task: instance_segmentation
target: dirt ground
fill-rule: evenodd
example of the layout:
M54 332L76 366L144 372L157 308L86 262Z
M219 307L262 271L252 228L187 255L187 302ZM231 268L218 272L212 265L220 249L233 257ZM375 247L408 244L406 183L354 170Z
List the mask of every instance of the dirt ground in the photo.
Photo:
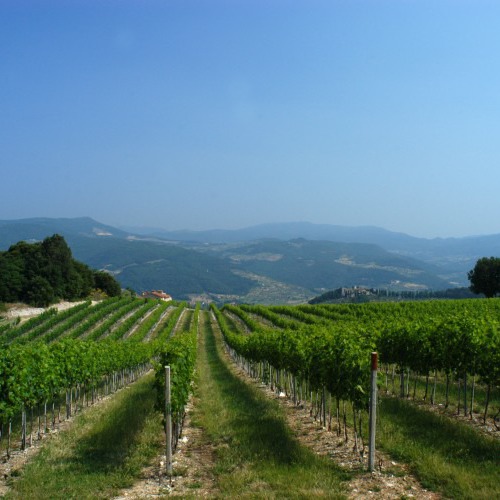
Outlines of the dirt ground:
M54 304L46 308L39 308L27 306L26 304L7 304L7 311L4 316L8 319L14 319L18 317L22 320L30 318L41 314L48 309L54 308L60 311L73 307L83 302L84 301L74 302L69 302L64 301Z
M114 500L137 499L148 499L168 496L206 498L217 496L217 490L212 472L213 467L215 463L213 447L205 437L203 431L198 427L193 426L191 422L191 414L196 401L192 396L186 408L186 414L181 438L173 457L174 476L170 479L166 473L164 454L156 457L153 464L142 470L142 478L131 488L125 490Z

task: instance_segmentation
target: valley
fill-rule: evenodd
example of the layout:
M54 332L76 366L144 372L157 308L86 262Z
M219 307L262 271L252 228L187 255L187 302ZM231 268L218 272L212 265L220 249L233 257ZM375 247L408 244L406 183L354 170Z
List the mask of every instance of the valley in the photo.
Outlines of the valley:
M206 302L243 302L272 304L304 302L326 291L342 287L363 287L395 291L444 290L448 288L469 286L465 275L479 256L493 254L500 249L499 239L495 236L474 238L425 240L376 228L348 228L300 223L265 225L238 231L132 233L106 225L89 218L67 219L39 219L0 222L0 251L20 240L38 241L53 234L63 234L76 258L92 267L112 273L123 287L141 293L146 290L163 289L179 300L189 300L202 296Z

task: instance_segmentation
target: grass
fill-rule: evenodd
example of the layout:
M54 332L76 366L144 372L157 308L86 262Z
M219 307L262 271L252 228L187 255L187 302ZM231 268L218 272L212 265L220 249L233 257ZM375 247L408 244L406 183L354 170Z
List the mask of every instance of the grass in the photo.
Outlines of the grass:
M207 313L201 316L203 333L198 354L198 374L197 389L199 402L193 417L197 424L204 428L216 451L216 463L214 469L218 487L222 497L280 498L310 498L315 495L330 498L339 498L343 496L343 484L349 477L326 458L317 456L298 442L286 424L282 408L259 391L238 378L228 367L221 355L220 338L215 336Z
M156 455L161 444L161 416L154 411L155 393L152 387L153 375L149 374L127 388L122 390L106 403L87 410L76 418L69 430L60 434L49 441L25 468L20 478L14 481L6 498L108 498L119 493L120 489L130 486L150 459Z
M484 436L460 422L455 422L445 417L428 412L396 398L383 398L380 407L380 421L377 438L378 446L391 454L394 458L410 464L411 470L419 479L424 487L441 493L446 497L457 499L485 499L500 498L500 441Z

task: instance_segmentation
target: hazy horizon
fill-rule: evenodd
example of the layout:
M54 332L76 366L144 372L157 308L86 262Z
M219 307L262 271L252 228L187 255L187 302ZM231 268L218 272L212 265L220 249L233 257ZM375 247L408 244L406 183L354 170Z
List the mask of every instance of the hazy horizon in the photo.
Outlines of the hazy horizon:
M167 227L155 226L144 224L138 224L134 225L126 224L114 224L93 218L87 215L83 215L73 217L48 217L38 216L22 218L8 219L0 219L0 222L5 221L14 222L40 219L67 220L72 220L89 218L104 226L109 226L119 230L131 233L137 232L137 234L151 234L155 232L183 232L192 233L207 232L242 231L255 229L266 226L308 225L315 226L329 226L347 229L362 230L368 230L372 229L386 231L398 234L403 234L408 236L426 239L430 240L435 239L450 239L470 238L499 235L500 233L471 234L460 236L433 236L429 237L416 235L405 231L393 231L382 226L368 225L349 225L327 224L320 224L304 220L288 221L273 221L229 228L224 228L215 226L202 229L194 229L187 227L175 229L171 229ZM308 239L308 235L302 235L298 234L297 237L301 237Z
M425 238L500 234L499 157L500 67L498 63L500 3L485 0L383 1L223 0L85 0L4 0L0 6L0 108L0 144L1 150L0 219L89 216L111 226L145 226L176 230L238 229L262 224L302 221L351 227L372 226Z
M326 224L319 224L308 221L300 221L273 221L232 228L210 227L212 228L201 229L181 228L172 230L164 227L141 225L127 225L127 224L116 226L115 227L122 230L132 232L132 229L141 230L154 230L170 232L185 232L224 231L234 231L250 229L268 225L288 225L296 224L329 225L355 229L379 229L397 233L405 234L410 236L428 239L441 238L462 238L488 236L500 234L500 231L495 233L475 234L471 234L460 236L448 236L450 237L434 236L429 237L423 236L417 236L406 231L393 231L382 226L368 225L348 225ZM112 224L106 224L112 226Z

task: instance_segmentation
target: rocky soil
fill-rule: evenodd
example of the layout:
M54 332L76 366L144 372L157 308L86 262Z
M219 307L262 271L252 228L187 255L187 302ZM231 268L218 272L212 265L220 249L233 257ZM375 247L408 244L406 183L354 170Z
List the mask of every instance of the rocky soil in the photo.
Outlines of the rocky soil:
M26 304L7 304L7 312L3 315L8 319L14 319L19 317L22 320L28 319L43 313L48 309L54 308L60 311L73 307L83 302L84 301L74 302L69 302L64 301L54 304L46 308L40 308L27 306Z

